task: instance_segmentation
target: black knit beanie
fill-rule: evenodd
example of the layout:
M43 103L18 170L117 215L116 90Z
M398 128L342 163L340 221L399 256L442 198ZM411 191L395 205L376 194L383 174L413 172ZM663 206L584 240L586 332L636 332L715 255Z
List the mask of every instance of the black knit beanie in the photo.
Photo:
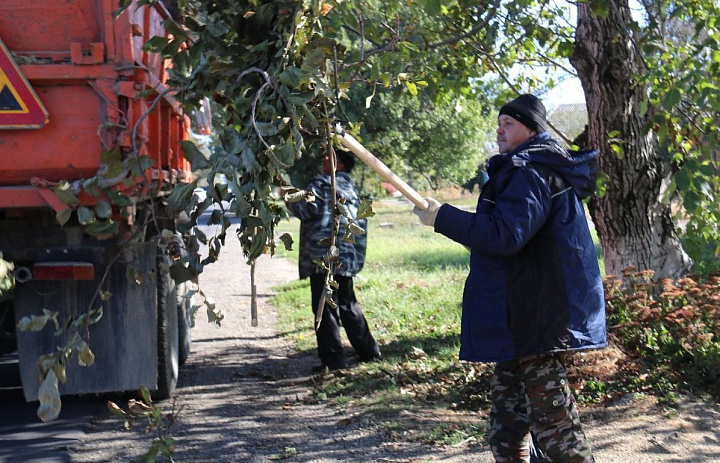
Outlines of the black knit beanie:
M335 151L337 158L344 166L344 171L349 174L353 169L355 165L355 159L352 153L348 151L337 148L336 147Z
M536 96L529 94L523 94L501 107L499 115L505 114L520 122L532 130L538 133L543 132L548 130L546 120L546 110L542 102Z

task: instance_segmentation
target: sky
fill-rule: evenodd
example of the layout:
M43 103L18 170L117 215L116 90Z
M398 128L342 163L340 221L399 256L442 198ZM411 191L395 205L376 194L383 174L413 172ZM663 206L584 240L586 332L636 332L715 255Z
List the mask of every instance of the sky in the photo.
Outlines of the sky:
M565 80L546 95L542 97L543 102L548 110L553 109L562 104L585 103L584 94L580 82L578 78L568 76ZM637 0L629 0L630 9L633 19L641 24L646 24L644 17L642 4ZM571 1L563 0L556 0L562 3L566 3L570 5L568 10L570 16L568 20L571 24L575 22L575 8Z
M557 86L542 98L545 105L548 110L553 109L562 104L584 103L585 102L583 90L579 79L575 77L569 77Z

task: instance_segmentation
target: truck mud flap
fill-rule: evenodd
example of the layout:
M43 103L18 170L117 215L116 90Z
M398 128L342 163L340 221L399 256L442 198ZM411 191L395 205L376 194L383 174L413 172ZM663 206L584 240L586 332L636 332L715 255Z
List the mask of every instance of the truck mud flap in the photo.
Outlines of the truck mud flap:
M89 327L87 341L95 357L94 365L82 368L74 356L66 366L67 382L59 384L59 388L62 395L137 390L141 385L155 390L158 373L157 286L156 243L151 242L129 245L124 249L122 258L114 264L108 274L104 288L112 294L103 304L103 315L99 322ZM42 314L43 309L59 312L58 320L61 327L72 317L86 312L106 269L103 263L95 263L95 279L91 281L29 281L17 286L13 303L17 321L23 317ZM29 401L37 400L39 383L37 361L41 355L54 352L68 341L64 334L57 335L54 324L50 323L40 332L16 332L21 376L25 397Z

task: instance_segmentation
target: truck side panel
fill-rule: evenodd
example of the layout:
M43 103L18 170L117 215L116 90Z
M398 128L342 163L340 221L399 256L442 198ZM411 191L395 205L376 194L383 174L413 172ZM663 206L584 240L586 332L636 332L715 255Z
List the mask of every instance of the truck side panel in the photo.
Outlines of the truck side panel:
M48 56L53 53L59 57L69 51L71 43L84 43L103 42L103 22L98 20L103 14L102 10L106 1L102 0L48 0L38 1L16 0L1 0L0 5L0 31L6 32L1 37L10 50L15 50Z
M101 114L102 101L100 96L89 85L34 85L35 90L52 117L49 122L42 130L42 137L35 131L16 130L0 132L0 185L29 184L29 178L37 177L52 181L58 181L62 179L88 178L93 176L100 166L99 154L102 150L101 140L98 136L98 129L102 123Z

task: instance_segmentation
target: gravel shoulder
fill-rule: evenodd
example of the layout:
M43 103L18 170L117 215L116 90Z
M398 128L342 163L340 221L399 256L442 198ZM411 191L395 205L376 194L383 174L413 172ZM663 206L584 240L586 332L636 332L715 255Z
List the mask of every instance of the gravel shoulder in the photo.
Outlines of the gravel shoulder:
M483 444L470 442L454 447L440 447L394 439L383 424L356 410L340 410L308 400L314 383L309 368L318 362L313 356L298 354L275 330L277 309L268 304L274 286L298 278L295 266L282 259L262 257L257 266L259 327L252 328L250 322L250 274L235 240L229 239L219 262L208 267L201 279L202 290L214 300L226 316L221 328L207 324L203 313L198 313L198 324L193 330L193 351L187 363L182 367L174 404L180 411L172 429L177 448L173 460L177 462L260 462L276 461L325 463L338 461L389 462L493 462L492 456ZM654 399L626 397L612 407L582 411L585 429L599 462L720 462L720 407L689 400L683 401L679 410L669 413L656 406ZM71 451L71 461L77 463L132 462L149 448L153 436L145 433L141 422L128 432L120 420L104 412L94 422L78 445ZM484 419L463 413L448 412L446 419ZM173 399L158 404L166 410L173 409Z

